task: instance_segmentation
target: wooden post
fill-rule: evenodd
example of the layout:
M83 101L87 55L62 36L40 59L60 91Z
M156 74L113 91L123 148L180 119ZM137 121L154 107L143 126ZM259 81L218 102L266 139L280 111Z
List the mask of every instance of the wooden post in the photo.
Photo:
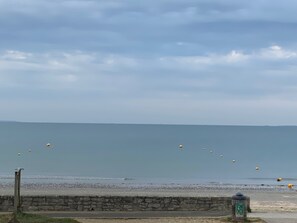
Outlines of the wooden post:
M20 192L21 176L21 170L23 170L23 168L20 168L15 171L15 178L14 195L14 212L15 214L19 212L21 207L21 201Z
M20 211L21 203L20 189L21 181L21 170L20 168L18 175L18 211Z
M15 178L14 193L14 213L17 213L18 211L18 207L19 201L17 200L19 200L18 196L19 196L18 190L19 186L18 188L18 182L19 176L18 178L19 173L18 175L18 170L16 170L15 173Z

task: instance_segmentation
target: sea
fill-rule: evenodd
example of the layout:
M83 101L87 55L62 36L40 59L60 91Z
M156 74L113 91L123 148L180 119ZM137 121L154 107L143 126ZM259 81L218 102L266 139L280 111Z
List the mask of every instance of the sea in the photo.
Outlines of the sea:
M90 124L68 123L37 123L15 122L0 122L0 183L11 183L14 179L15 169L22 168L22 183L73 183L139 186L149 185L154 186L210 184L219 185L279 185L277 178L282 178L282 184L291 183L297 183L297 126L230 126L186 125L134 124Z

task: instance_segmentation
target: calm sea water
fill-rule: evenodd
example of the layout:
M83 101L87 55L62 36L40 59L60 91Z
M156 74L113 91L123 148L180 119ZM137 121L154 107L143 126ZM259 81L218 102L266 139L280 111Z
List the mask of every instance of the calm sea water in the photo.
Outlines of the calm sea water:
M24 168L23 177L25 181L85 182L136 183L144 182L149 183L183 183L187 184L212 182L219 183L275 183L277 177L288 178L292 181L297 181L297 127L265 127L241 126L150 125L108 124L64 124L40 123L0 122L0 177L3 181L12 179L15 168L20 167ZM183 148L178 148L181 143ZM51 146L47 147L48 142Z

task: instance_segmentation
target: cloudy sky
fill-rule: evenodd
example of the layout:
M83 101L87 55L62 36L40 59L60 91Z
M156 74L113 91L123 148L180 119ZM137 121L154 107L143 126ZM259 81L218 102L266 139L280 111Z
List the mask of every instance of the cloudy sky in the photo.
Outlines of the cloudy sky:
M249 1L227 0L83 0L0 0L0 120L47 122L139 123L262 125L297 125L297 2L293 0L253 0Z

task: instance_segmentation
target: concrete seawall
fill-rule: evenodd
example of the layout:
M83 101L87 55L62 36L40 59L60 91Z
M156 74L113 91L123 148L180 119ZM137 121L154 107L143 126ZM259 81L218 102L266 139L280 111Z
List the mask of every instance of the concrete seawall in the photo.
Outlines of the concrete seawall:
M171 197L137 196L21 196L22 211L212 211L231 212L231 197ZM0 211L13 211L13 203L14 201L13 196L0 196Z

